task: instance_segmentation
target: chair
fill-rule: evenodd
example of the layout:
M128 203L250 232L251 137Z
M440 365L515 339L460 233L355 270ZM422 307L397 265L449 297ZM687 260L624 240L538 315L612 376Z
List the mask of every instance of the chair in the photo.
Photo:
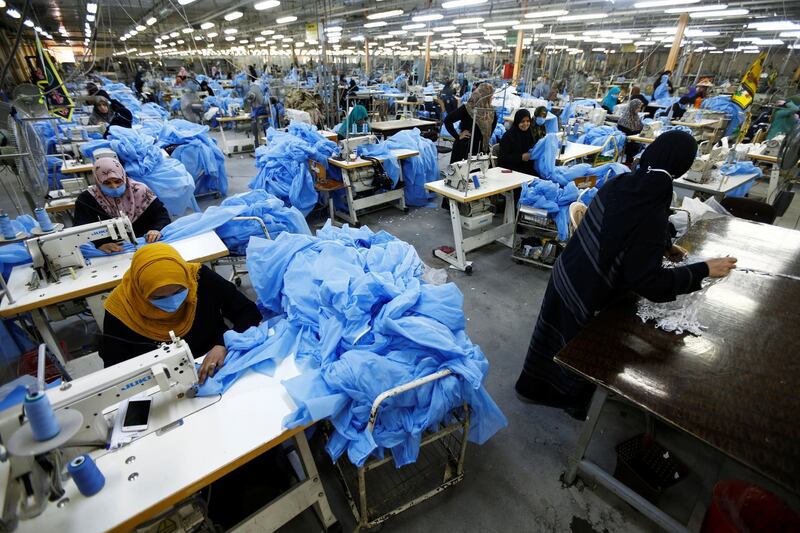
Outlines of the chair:
M570 234L574 234L579 224L580 224L588 210L588 206L579 201L571 203L569 208L570 228Z
M340 181L328 178L326 174L325 168L321 163L311 160L309 163L310 170L315 177L314 186L316 191L326 196L331 224L338 226L341 225L336 222L333 192L346 188L344 183Z
M773 224L777 216L777 212L774 206L767 203L747 198L725 197L720 203L724 208L730 212L733 216L747 220L769 224Z

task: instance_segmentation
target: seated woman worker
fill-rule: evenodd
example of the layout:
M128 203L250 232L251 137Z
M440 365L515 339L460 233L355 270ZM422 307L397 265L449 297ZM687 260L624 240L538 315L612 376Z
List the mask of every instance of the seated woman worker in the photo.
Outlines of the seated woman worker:
M161 238L161 230L170 223L170 217L165 207L152 190L142 183L130 179L119 161L111 157L102 157L95 161L93 171L95 184L79 195L76 200L74 221L76 226L123 216L127 216L131 220L134 232L137 237L144 237L148 243L155 242ZM92 242L96 247L106 253L122 252L122 247L109 239L102 239Z
M224 364L227 353L223 338L224 333L230 329L241 332L259 324L262 318L256 305L236 289L234 285L205 266L186 262L172 246L164 243L156 243L143 246L134 253L130 267L123 277L122 282L111 293L105 303L105 314L103 332L99 354L107 367L153 350L162 342L169 341L171 331L188 343L194 357L206 356L199 371L199 379L201 384ZM233 326L227 327L226 320Z

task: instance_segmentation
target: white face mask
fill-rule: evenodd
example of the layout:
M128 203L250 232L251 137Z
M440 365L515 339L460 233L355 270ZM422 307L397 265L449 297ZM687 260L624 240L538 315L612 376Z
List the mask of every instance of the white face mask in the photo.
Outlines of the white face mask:
M648 166L647 173L654 172L662 172L666 174L672 179L674 179L674 178L671 173L663 169L653 168Z

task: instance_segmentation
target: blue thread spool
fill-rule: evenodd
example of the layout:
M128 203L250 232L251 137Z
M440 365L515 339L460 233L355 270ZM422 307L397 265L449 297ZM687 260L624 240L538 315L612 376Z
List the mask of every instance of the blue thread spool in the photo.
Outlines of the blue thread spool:
M0 232L2 232L4 239L9 240L16 238L16 232L13 227L10 219L8 215L3 212L0 216Z
M49 216L45 209L40 207L35 209L35 215L37 222L38 222L42 232L50 232L54 230L53 224L49 217Z
M47 396L43 391L35 391L37 392L25 394L24 407L25 414L29 420L34 438L38 441L45 441L57 436L61 429L59 425Z
M81 494L88 497L98 493L103 487L105 483L105 478L95 463L89 455L85 454L74 459L69 463L67 468Z

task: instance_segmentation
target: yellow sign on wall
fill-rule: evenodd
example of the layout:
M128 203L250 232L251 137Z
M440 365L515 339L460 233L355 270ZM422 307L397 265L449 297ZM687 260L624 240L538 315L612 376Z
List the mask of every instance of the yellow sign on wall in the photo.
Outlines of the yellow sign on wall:
M314 41L318 39L318 23L307 23L305 25L306 41Z

